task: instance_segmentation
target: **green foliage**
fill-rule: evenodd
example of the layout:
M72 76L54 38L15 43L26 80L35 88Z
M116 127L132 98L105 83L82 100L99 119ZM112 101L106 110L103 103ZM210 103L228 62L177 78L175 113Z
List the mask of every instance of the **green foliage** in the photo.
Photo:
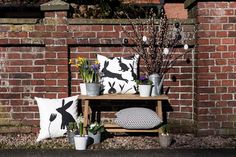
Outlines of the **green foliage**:
M169 133L170 129L170 126L167 124L163 124L165 125L161 126L161 130L163 134L165 134Z
M88 131L92 133L92 134L96 134L98 131L103 132L105 131L105 129L103 125L98 123L99 122L95 122L95 123L90 124L90 127L89 125Z
M69 124L67 128L69 130L74 132L74 131L78 130L78 127L76 122L69 122Z
M129 18L138 18L136 17L143 18L147 18L149 13L151 9L157 14L158 14L160 7L160 5L144 5L128 3L123 3L123 0L92 0L94 1L88 0L64 0L68 3L75 3L78 5L76 9L75 7L74 10L75 17L84 18L127 18L127 14Z

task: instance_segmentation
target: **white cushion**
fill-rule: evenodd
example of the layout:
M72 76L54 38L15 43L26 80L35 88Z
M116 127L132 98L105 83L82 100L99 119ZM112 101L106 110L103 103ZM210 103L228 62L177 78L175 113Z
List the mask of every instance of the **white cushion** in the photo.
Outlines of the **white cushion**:
M151 129L157 126L162 123L162 121L154 111L150 109L138 107L133 107L129 108L123 109L116 113L117 118L115 119L115 123L116 123L123 128L130 129Z
M138 65L139 55L135 55L129 58L120 57L108 58L102 55L97 54L97 60L99 61L100 65L100 72L104 75L102 76L103 94L123 93L121 94L130 93L136 93L137 89L137 86L135 81L137 78L137 69Z
M37 140L37 142L47 138L51 138L64 136L66 132L66 126L67 126L69 122L73 122L77 119L78 115L77 107L78 103L78 96L71 96L73 97L69 97L60 99L53 99L41 98L35 97L39 109L40 121L40 131Z

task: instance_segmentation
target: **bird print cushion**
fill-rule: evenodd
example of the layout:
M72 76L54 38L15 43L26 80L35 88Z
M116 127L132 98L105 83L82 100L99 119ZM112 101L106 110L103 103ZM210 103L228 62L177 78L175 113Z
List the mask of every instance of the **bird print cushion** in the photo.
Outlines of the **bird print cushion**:
M100 71L102 75L102 90L103 94L110 94L119 93L123 94L130 93L136 93L137 91L136 79L137 77L137 71L138 65L139 55L135 55L128 58L120 57L108 58L105 56L97 54L97 60L99 61L100 65Z
M40 131L38 137L36 141L38 142L45 139L50 138L52 138L64 136L67 130L67 125L71 122L75 122L78 116L77 106L78 104L78 99L77 101L78 96L71 96L73 97L69 97L61 99L50 99L34 97L38 106L40 118Z

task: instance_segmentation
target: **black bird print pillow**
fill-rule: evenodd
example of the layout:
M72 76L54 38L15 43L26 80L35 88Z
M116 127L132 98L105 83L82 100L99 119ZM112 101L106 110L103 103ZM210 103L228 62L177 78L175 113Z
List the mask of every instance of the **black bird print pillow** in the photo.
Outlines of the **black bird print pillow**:
M66 129L67 125L71 122L75 122L78 117L77 104L78 106L78 96L71 96L73 97L69 97L60 99L51 99L34 97L38 106L40 118L40 129L38 137L36 141L38 142L48 138L54 138L64 136L67 130Z
M139 56L140 55L135 55L128 58L123 57L119 57L109 58L105 56L97 54L97 60L99 61L100 65L100 71L102 75L103 94L110 94L119 93L124 94L129 93L136 93L137 85L136 86L137 72Z

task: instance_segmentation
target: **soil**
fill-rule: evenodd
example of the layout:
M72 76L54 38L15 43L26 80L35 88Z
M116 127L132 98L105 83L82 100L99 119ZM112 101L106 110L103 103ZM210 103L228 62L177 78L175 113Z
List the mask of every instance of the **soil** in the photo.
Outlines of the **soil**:
M35 142L37 137L35 134L2 134L0 137L0 149L74 149L74 146L69 144L67 137L58 138L43 140L42 142L38 143ZM117 135L115 136L106 137L100 144L90 145L87 149L93 149L97 150L102 149L123 149L127 150L142 149L162 149L159 143L158 136L150 135ZM236 137L232 136L222 137L224 136L214 136L196 137L191 134L186 134L182 135L178 134L174 134L171 146L166 149L204 149L227 148L236 148Z

